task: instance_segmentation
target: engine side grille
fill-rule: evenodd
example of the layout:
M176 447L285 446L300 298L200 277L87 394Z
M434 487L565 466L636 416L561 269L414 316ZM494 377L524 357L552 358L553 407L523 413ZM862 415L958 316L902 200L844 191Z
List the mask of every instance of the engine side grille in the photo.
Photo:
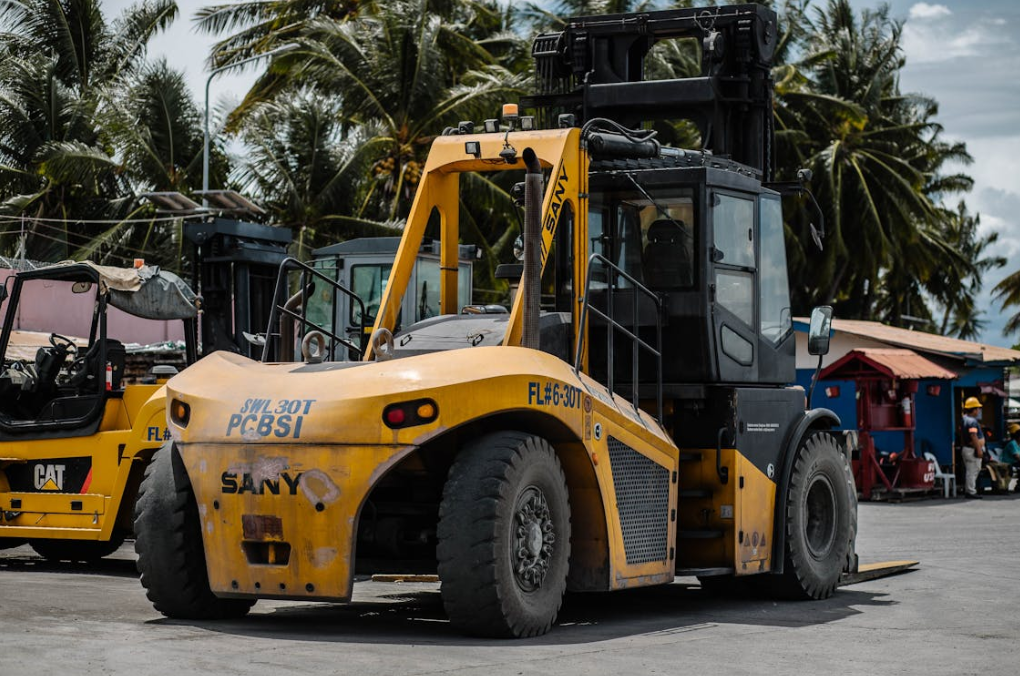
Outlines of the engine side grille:
M615 438L608 437L608 450L616 495L627 564L634 564L667 560L669 517L669 471Z

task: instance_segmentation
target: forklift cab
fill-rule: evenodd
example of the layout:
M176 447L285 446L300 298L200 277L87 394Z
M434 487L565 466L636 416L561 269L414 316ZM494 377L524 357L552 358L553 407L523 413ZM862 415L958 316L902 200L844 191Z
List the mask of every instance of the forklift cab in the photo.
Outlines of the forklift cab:
M270 352L267 357L284 361L302 360L302 339L314 330L324 334L325 361L358 361L367 342L368 332L375 320L389 278L400 241L399 237L356 238L314 250L307 267L289 258L281 267L281 271L300 278L288 280L288 287L305 290L292 297L290 303L281 303L271 318L268 335L294 335L294 340L284 341L285 347L280 355ZM440 284L441 272L438 242L424 242L416 257L411 279L402 298L397 329L440 315ZM460 245L458 250L457 305L462 307L471 304L473 259L477 248L472 245ZM276 341L270 341L271 350L276 348ZM277 327L278 318L283 324ZM296 329L295 322L302 328Z
M8 278L3 288L9 289L0 341L3 364L0 373L0 440L33 437L53 438L89 435L99 430L107 400L122 396L125 350L120 341L107 337L107 310L112 306L138 317L150 319L180 319L186 322L187 363L195 361L194 323L197 312L194 293L175 275L146 267L139 271L75 263L22 272ZM62 333L47 331L59 317ZM14 330L16 325L27 330Z
M663 384L667 395L690 384L741 383L785 384L794 381L795 358L780 197L735 163L717 159L717 167L662 167L662 161L630 160L639 168L621 173L613 161L595 161L591 166L588 223L588 255L599 254L662 300ZM654 344L655 304L645 295L622 293L632 283L620 276L612 293L605 290L611 270L592 269L591 302L595 307L607 307L612 297L612 316L629 325L637 301L638 333ZM590 334L592 368L597 377L605 377L607 345L605 323L593 320ZM649 355L641 355L640 381L651 382L653 374ZM631 364L616 363L614 382L630 380Z

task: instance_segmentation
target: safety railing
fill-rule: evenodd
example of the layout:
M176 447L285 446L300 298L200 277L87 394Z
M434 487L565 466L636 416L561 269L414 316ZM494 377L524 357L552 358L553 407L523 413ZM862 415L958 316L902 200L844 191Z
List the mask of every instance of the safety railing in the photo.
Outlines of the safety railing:
M661 299L653 292L602 255L595 253L589 259L575 350L574 372L579 373L587 334L589 311L606 322L606 355L607 385L610 394L614 393L615 334L619 332L631 341L632 376L632 403L635 409L639 409L640 393L639 353L643 350L651 354L656 361L656 390L657 418L661 425L663 417L662 353L661 348L662 324ZM639 317L639 301L642 294L650 299L655 306L655 324L656 346L650 345L638 335ZM597 264L607 270L606 313L591 305L591 293L592 274ZM632 292L632 330L614 319L615 293ZM630 283L631 289L618 289L617 285L620 277Z
M289 256L280 265L274 295L273 308L270 315L262 357L263 362L270 360L273 338L279 341L281 349L285 346L283 332L281 328L282 314L299 323L301 328L299 335L304 335L309 328L319 332L329 339L328 353L330 360L335 359L337 346L341 346L359 353L363 351L362 346L336 333L333 329L321 326L307 318L308 300L315 287L315 278L334 288L331 300L331 326L338 322L338 292L347 296L357 303L360 309L359 316L361 320L358 332L359 337L364 335L365 306L360 297L340 283L305 263ZM299 271L301 276L298 295L281 304L281 299L286 297L288 282L288 274L292 271ZM287 306L296 298L300 301L300 314Z

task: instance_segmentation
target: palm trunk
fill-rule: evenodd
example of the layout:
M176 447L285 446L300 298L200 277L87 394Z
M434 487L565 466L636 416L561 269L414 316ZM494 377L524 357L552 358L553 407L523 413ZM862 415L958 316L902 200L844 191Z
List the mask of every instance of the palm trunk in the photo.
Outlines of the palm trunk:
M825 296L825 300L824 304L829 304L831 305L834 300L835 296L839 289L849 264L849 259L845 259L834 277L832 282Z

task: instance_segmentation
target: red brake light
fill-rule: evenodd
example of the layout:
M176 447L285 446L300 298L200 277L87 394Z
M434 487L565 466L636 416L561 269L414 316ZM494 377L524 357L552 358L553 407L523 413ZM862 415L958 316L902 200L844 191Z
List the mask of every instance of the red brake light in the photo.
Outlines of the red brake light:
M406 416L404 410L398 407L394 407L386 410L385 419L388 426L395 427L400 426L405 420Z

